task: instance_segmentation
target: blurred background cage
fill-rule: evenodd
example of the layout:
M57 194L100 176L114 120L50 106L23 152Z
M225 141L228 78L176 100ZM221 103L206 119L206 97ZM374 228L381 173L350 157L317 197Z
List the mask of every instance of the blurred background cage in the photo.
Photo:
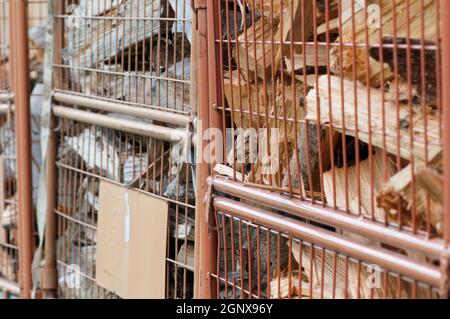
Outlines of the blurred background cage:
M191 153L192 118L197 114L190 102L192 30L192 16L190 0L87 0L71 1L51 1L53 12L52 107L53 123L49 146L49 185L54 182L56 187L49 188L49 208L53 217L47 228L55 227L53 235L47 236L46 240L55 240L55 247L46 248L45 254L51 258L55 250L58 273L58 298L119 298L115 293L99 286L96 280L96 261L100 182L106 181L138 191L146 196L163 199L169 206L165 273L159 274L166 277L165 297L170 298L192 298L194 281L195 165L182 160ZM66 284L66 274L74 267L78 268L81 276L79 288ZM150 215L163 213L146 206L145 213ZM56 168L52 173L52 161Z
M204 164L199 169L212 176L209 181L210 188L197 196L208 200L198 208L205 211L202 233L200 293L202 297L241 298L434 298L448 295L448 259L445 248L448 240L448 210L444 210L444 153L443 60L442 46L446 13L442 8L444 0L220 0L196 2L199 13L199 34L207 30L207 70L199 72L199 83L208 83L210 90L199 90L199 118L209 124L205 129L218 128L227 133L212 165ZM377 274L381 277L380 285L372 285Z
M7 298L14 295L18 298L19 276L19 262L17 186L16 140L14 90L11 84L12 68L10 45L10 34L9 1L5 0L0 3L0 40L1 44L0 55L0 91L1 96L0 153L1 186L0 241L0 280L6 280L5 285L10 288L4 290L3 297ZM42 101L43 87L43 75L45 27L47 10L47 0L30 0L26 1L28 16L29 49L30 95L32 154L32 169L33 203L36 204L41 155L40 144L40 109Z

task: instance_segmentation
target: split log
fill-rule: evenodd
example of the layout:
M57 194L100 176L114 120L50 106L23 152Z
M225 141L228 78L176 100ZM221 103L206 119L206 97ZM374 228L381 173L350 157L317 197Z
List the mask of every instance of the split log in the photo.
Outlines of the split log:
M71 65L86 68L91 68L103 62L114 61L116 57L120 60L121 52L128 53L131 48L136 46L145 40L150 38L154 35L167 32L172 26L172 22L166 23L155 22L155 19L167 16L168 12L165 12L167 6L164 0L148 1L139 0L137 1L125 1L124 5L112 10L118 11L114 14L120 17L132 17L137 18L143 14L153 17L152 19L141 22L131 19L124 19L119 21L112 19L96 19L92 21L89 19L82 19L80 28L70 28L68 31L69 53L72 57L72 61Z
M273 17L281 16L280 15L282 11L282 10L286 10L288 1L284 1L284 6L282 9L280 1L262 0L264 1L256 0L248 0L247 3L250 7L252 11L265 16L269 18L273 11Z
M294 152L296 138L299 134L302 125L298 122L304 118L304 110L300 106L300 93L296 88L301 86L297 83L293 84L285 84L284 89L281 84L277 86L277 96L274 104L270 109L268 124L264 121L266 127L270 128L267 130L263 130L259 138L258 162L255 166L255 174L249 174L248 182L258 183L272 186L278 188L289 186L287 182L291 173L289 170L291 157ZM293 186L297 183L294 180L291 186L298 187L298 179L297 186ZM295 118L297 122L295 125Z
M312 1L292 0L288 2L287 7L282 13L280 17L280 24L277 29L277 33L275 37L275 40L285 43L283 47L281 47L276 56L277 66L283 56L290 56L291 52L291 47L290 42L298 42L307 41L309 37L313 32L314 26L313 18L314 14L313 5ZM302 46L294 46L294 52L298 53L302 53Z
M321 291L321 286L323 286L324 295L323 298L333 298L333 287L335 287L334 298L348 298L353 299L358 298L363 299L376 298L411 298L413 294L413 287L403 282L398 286L397 277L389 273L387 275L387 285L385 285L385 269L375 269L380 272L373 277L374 271L371 267L360 262L356 262L351 259L317 247L312 248L310 245L303 244L300 251L300 244L293 240L291 250L296 261L302 266L304 273L308 277L309 283L305 292L310 290L309 285L312 284L313 290L313 296L318 294L314 291ZM426 290L417 286L417 295L426 296ZM381 279L380 286L376 286L374 280L376 275Z
M408 90L406 93L410 99L417 95L421 96L426 104L430 104L435 105L436 101L437 93L436 66L436 51L427 49L421 50L412 50L405 48L408 44L412 46L421 46L423 40L402 38L384 37L383 42L383 48L380 53L380 48L371 48L370 55L379 62L382 54L383 60L387 62L393 71L397 66L398 72L398 77L406 83L410 75L411 79L411 86L415 92L411 92L411 97ZM425 63L424 82L422 80L422 52ZM433 46L436 42L424 41L423 46ZM397 55L396 60L393 56ZM397 65L394 64L397 60Z
M239 176L243 178L247 164L254 163L257 155L257 134L254 130L250 129L237 129L233 132L236 135L234 143L234 148L231 144L231 148L227 156L227 164L231 165L233 170L234 168Z
M330 286L329 283L324 283L322 290L320 285L315 284L311 285L308 274L303 271L300 279L299 270L294 270L291 274L287 273L283 274L280 278L273 279L270 284L270 299L288 299L286 298L295 299L301 298L320 299L344 299L345 297L342 289L335 289L333 292L333 286Z
M310 68L320 67L327 66L327 48L322 45L318 45L317 48L312 45L306 45L306 55L302 53L298 54L295 52L293 58L286 56L285 59L286 70L290 75L294 69L294 72L305 69ZM303 81L303 77L299 77L299 80Z
M79 80L80 88L83 93L104 97L117 99L129 102L150 105L154 107L172 110L190 112L190 89L188 81L190 80L190 59L186 58L168 67L168 69L161 73L153 71L139 72L140 71L125 72L121 75L114 74L117 72L122 72L122 65L100 65L98 71L86 73L84 77Z
M173 33L185 33L188 41L192 44L192 23L191 25L192 17L192 12L191 5L189 1L169 0L169 2L175 12L175 16L180 21L175 21L173 27Z
M177 255L177 262L188 266L189 267L194 268L194 243L192 242L188 242L184 244L183 244L180 249Z
M324 186L324 190L328 204L331 206L335 206L341 210L348 211L354 214L360 214L368 218L374 216L377 221L384 222L385 218L385 210L376 207L376 196L384 185L385 175L388 179L395 174L395 169L393 164L388 157L384 165L383 152L377 151L372 157L371 161L367 159L359 163L359 165L346 168L335 168L334 171L329 171L323 174Z
M428 220L432 230L440 236L443 232L444 228L443 223L443 182L442 177L432 165L428 167L422 164L418 163L413 168L411 164L407 166L391 178L383 187L377 195L377 206L385 211L392 219L399 220L399 213L401 210L402 224L412 226L412 216L416 215L416 222L419 228L426 229ZM440 153L437 159L441 157ZM413 184L413 175L415 181Z
M423 35L425 40L437 42L437 24L433 21L437 21L437 9L438 3L434 0L425 0L423 15L421 12L422 0L401 0L394 2L390 0L382 0L381 4L377 1L367 1L368 7L360 4L354 6L355 12L351 12L347 17L343 15L340 36L337 42L351 45L343 48L336 47L331 50L331 69L335 74L339 74L347 79L354 79L354 72L356 72L356 80L366 83L367 71L371 86L380 86L381 74L384 73L384 78L388 79L394 75L392 70L387 63L381 64L372 57L367 57L368 49L364 48L354 48L354 45L365 45L367 41L371 46L379 43L379 28L380 21L382 21L383 35L387 37L408 37L412 39L422 39L422 21L428 21L431 23L424 23L424 31ZM374 4L378 8L371 14L370 9ZM368 24L366 18L368 14L370 19ZM410 17L408 21L408 9ZM369 9L369 14L365 12ZM340 51L342 49L342 58ZM369 59L369 65L366 64ZM342 67L343 73L340 72Z
M153 82L155 85L153 89L154 93L152 103L155 106L175 111L192 112L192 109L190 103L190 85L188 82L190 79L190 66L191 68L190 58L185 58L180 61L170 66L165 72L161 74L159 79Z
M116 137L111 132L107 135L103 133L103 130L100 130L95 127L87 127L79 136L67 137L66 135L65 140L66 146L81 157L87 165L88 169L96 171L104 172L108 178L118 181L120 177L119 173L120 165L119 155L118 152L120 148L118 145L120 144Z
M190 210L186 215L184 211L183 212L179 211L172 205L169 209L170 231L171 237L180 241L184 242L185 240L192 243L195 239L195 223L194 212Z
M125 76L112 75L117 72L122 72L124 68L119 64L113 64L109 65L101 63L97 66L96 71L88 72L90 71L81 71L75 70L71 73L74 77L74 86L75 90L79 90L85 94L99 96L109 98L120 99L126 90L125 84L126 84L129 77Z
M245 80L251 82L255 81L255 78L266 79L272 79L272 70L278 70L280 60L273 57L277 56L277 46L266 43L277 34L277 25L279 24L279 20L275 18L271 20L265 17L263 17L256 21L254 26L247 28L247 32L239 35L238 40L239 44L236 49L237 66Z
M443 176L439 174L434 170L429 167L423 167L416 175L417 182L419 186L425 190L427 194L429 194L433 200L442 205L444 203L443 199L444 199L443 193L444 187L444 183Z
M89 17L94 16L104 16L117 8L118 5L123 3L123 0L98 1L80 0L79 3L79 12L81 15Z
M233 2L226 0L221 0L222 30L222 39L227 40L236 40L236 36L238 36L242 31L244 27L244 18L247 27L252 26L252 14L245 9L242 1ZM258 16L257 14L255 20Z
M300 264L305 274L308 278L308 282L312 285L313 289L317 289L322 285L325 287L333 287L333 278L336 277L336 291L338 295L342 295L345 287L345 270L343 258L337 258L336 273L334 270L335 257L332 253L328 252L325 253L325 264L322 266L322 258L323 250L319 248L311 249L311 246L303 245L300 251L300 244L292 240L291 251L296 262ZM324 268L323 278L321 273L322 267ZM327 289L327 293L332 293L332 291Z
M16 282L18 278L18 266L17 259L13 257L15 255L11 254L9 249L6 249L2 247L0 249L0 277L2 277L8 280Z
M142 175L150 165L149 156L145 152L140 154L132 155L127 158L123 161L122 170L123 183L127 185L131 185L136 179L142 178ZM153 141L149 141L150 144Z
M220 175L225 176L232 178L234 178L234 173L236 176L236 179L239 180L239 181L244 179L242 173L241 173L237 171L235 173L232 167L221 164L216 164L216 165L213 170L216 173Z
M333 1L329 3L329 19L327 23L325 16L326 4L325 0L318 0L317 3L321 18L322 16L321 23L317 28L317 34L324 34L327 30L330 32L337 32L339 28L339 25L344 23L354 14L361 10L364 5L364 0L343 0ZM339 12L341 12L341 17L339 17ZM322 20L326 20L323 23Z
M224 87L224 93L229 107L232 111L235 126L238 128L244 128L254 127L258 124L257 117L252 114L260 112L259 123L261 127L265 126L265 108L268 108L268 112L270 112L270 106L273 105L273 89L271 83L267 83L266 86L267 90L264 89L263 83L259 82L254 84L251 84L244 79L237 70L230 72L225 72Z
M331 148L334 149L340 135L333 132L330 137L330 131L320 129L313 123L300 123L300 129L298 141L298 166L297 163L297 158L294 153L291 159L290 167L292 176L296 179L301 178L301 185L304 191L307 191L305 195L310 198L320 197L322 189L321 173L327 171L331 166L331 157L332 155ZM298 185L297 181L294 185Z
M399 104L398 109L396 104L389 101L383 101L382 92L374 88L369 88L362 84L332 76L329 84L327 75L319 78L319 87L310 91L307 97L307 114L306 119L313 121L320 121L322 125L332 123L334 129L343 132L344 126L346 135L355 136L358 129L358 138L364 142L380 148L386 147L387 152L409 160L414 156L415 160L424 163L433 160L441 150L438 142L440 138L440 125L436 114L423 114L423 109L413 107L413 114L410 114L408 105ZM413 132L413 140L411 141L410 132L412 126ZM425 115L427 126L427 135L425 128ZM367 97L369 89L370 99ZM385 115L383 120L383 110ZM343 88L341 91L341 83ZM371 132L369 135L369 127Z
M303 2L299 0L292 0L287 2L286 8L280 9L280 15L270 15L270 17L263 16L255 22L255 26L247 28L247 32L242 34L238 38L239 44L236 55L238 60L242 75L247 81L255 81L255 73L257 78L271 78L272 74L272 70L278 71L284 56L290 56L291 48L289 41L299 42L307 39L312 32L313 28L313 6L311 1ZM294 46L294 51L300 54L302 50L301 46ZM272 39L281 44L275 45L268 43ZM302 17L305 17L305 21L302 21Z
M4 227L10 230L11 230L17 227L18 217L18 213L16 205L12 204L8 204L4 209L1 215L0 226L0 227ZM17 192L13 197L8 200L11 200L17 202L18 199Z

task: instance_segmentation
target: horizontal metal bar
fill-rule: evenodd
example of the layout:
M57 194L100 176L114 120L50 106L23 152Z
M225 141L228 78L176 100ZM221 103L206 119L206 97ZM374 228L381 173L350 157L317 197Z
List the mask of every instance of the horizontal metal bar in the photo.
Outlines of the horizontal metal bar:
M7 114L9 112L14 112L15 110L15 105L13 104L0 104L0 114Z
M1 278L0 279L0 291L5 291L10 294L12 294L18 296L20 295L20 288L18 283L14 282Z
M282 195L252 187L244 186L240 183L235 182L223 177L217 176L212 178L212 184L215 190L221 192L264 205L268 207L289 213L296 216L311 220L337 228L361 235L374 240L404 249L417 251L427 256L438 260L446 250L443 240L439 239L429 239L401 231L392 227L379 224L340 212L299 200L290 198Z
M64 164L60 162L56 162L56 167L72 171L82 175L87 176L112 183L118 186L126 186L126 185L99 175L92 173ZM172 203L184 208L188 208L195 209L195 205L193 205L175 200L147 191L140 189L134 188L134 190L140 193L160 199L165 201L169 203ZM2 245L0 242L0 246Z
M362 243L349 239L330 231L303 223L292 218L284 216L260 209L246 204L221 197L217 197L213 199L213 204L216 210L233 216L242 218L256 225L264 226L274 230L289 234L298 239L316 244L323 247L363 261L379 265L391 271L429 285L436 287L440 287L441 273L439 268L421 262L415 261L403 255L398 254L380 247L371 246L366 243Z
M53 100L60 103L71 104L91 108L98 110L110 112L114 112L156 121L168 124L179 125L184 127L192 121L191 117L184 115L147 108L127 105L126 103L112 102L94 98L90 98L77 95L57 92L53 92Z
M94 125L97 125L133 134L146 136L160 140L171 142L179 142L185 139L187 133L185 129L176 129L167 127L127 120L114 118L104 115L61 106L53 106L52 110L55 116L58 117L82 122Z
M13 93L9 92L3 92L1 93L0 94L0 103L6 103L11 102L14 98L14 97Z

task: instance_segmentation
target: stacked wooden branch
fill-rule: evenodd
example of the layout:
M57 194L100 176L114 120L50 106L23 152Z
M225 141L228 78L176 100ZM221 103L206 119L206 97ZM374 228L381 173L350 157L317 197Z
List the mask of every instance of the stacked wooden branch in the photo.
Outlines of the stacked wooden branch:
M95 267L97 240L95 228L98 220L100 195L99 190L100 180L93 176L99 176L131 188L140 189L168 199L194 205L195 195L191 177L192 173L186 169L186 165L178 160L183 150L183 144L169 145L161 141L153 140L80 123L72 123L61 128L64 141L60 146L59 155L63 164L86 173L73 180L64 169L59 176L59 184L62 190L59 194L58 203L58 210L68 216L58 239L60 259L77 265L90 277L95 277ZM192 251L194 236L194 210L180 210L176 204L169 204L170 245L179 248L175 254L172 249L170 258L193 268ZM83 276L81 293L83 298L99 298L103 296L104 290L90 289L96 285ZM70 298L72 291L63 284L61 288L64 295ZM179 267L170 273L171 279L183 270ZM125 115L112 113L110 117L126 117ZM138 118L128 118L138 122L149 122Z
M190 103L190 51L192 39L190 1L157 0L153 1L133 0L115 0L99 6L86 0L80 0L78 12L74 12L67 20L67 48L63 53L64 63L69 66L70 82L68 88L86 94L174 111L193 112ZM79 123L70 123L68 127L62 127L64 142L59 152L63 162L89 174L98 175L126 186L143 190L171 200L194 205L195 193L192 181L192 172L181 159L184 152L184 143L172 144ZM95 225L99 215L99 182L87 175L81 180L66 186L66 192L60 196L58 206L60 211L81 222ZM75 260L88 276L93 277L95 273L95 251L97 243L96 232L88 227L76 227L71 223L64 229L58 241L61 251L61 259ZM170 234L169 242L171 259L193 269L194 212L181 210L174 204L169 204ZM175 292L174 284L184 268L171 266L168 272L169 280L169 295L192 297L191 288L183 288L179 277ZM103 290L88 289L94 284L83 278L82 285L87 294L81 297L102 297ZM111 118L126 118L131 121L153 123L147 120L109 112ZM61 185L69 184L65 180L60 180ZM80 24L73 26L73 18ZM62 291L69 296L71 291ZM186 287L193 286L191 281Z
M418 285L415 289L412 284L398 281L397 277L371 265L362 264L319 247L304 245L300 248L300 244L293 240L291 249L296 263L301 265L302 273L301 278L297 270L290 273L285 273L271 282L271 298L292 298L339 299L347 298L352 299L360 298L365 299L402 298L406 299L415 297L426 298L428 290Z
M441 236L443 229L442 125L437 79L439 34L438 29L438 2L434 0L389 0L245 1L236 6L234 1L222 0L223 89L229 123L237 132L228 143L227 163L216 166L215 173L238 179L247 184L322 201L330 207L378 222L426 232L431 236ZM343 291L343 278L339 278L334 294L330 294L333 271L328 268L323 286L317 285L321 278L311 278L304 260L301 273L288 273L284 263L269 284L272 297L303 296L369 298L373 292L356 286L357 264L350 267L347 280L348 292ZM393 277L388 280L388 288L375 291L375 297L411 297L412 289L406 284L398 288ZM269 160L252 159L254 153L260 154L270 153ZM267 128L278 128L278 137L273 139ZM304 248L305 260L311 260L311 250ZM367 238L341 233L365 242ZM277 162L278 170L270 171L272 162ZM251 144L252 136L256 133L256 143ZM401 252L413 257L412 252ZM294 257L297 252L291 247Z
M69 65L73 88L87 94L116 99L179 111L191 112L189 83L190 73L190 42L192 38L191 22L187 19L192 16L189 1L170 1L166 0L146 1L140 0L136 1L126 0L115 1L105 6L91 8L90 2L80 2L79 10L74 15L81 13L82 17L73 16L67 19L77 19L79 25L67 24L67 47L64 53L65 63ZM84 16L87 9L88 15Z

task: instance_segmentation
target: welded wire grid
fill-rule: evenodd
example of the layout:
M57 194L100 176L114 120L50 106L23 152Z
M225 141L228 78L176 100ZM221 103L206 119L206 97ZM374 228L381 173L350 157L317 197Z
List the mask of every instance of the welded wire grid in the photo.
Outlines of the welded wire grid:
M0 278L13 282L18 282L18 248L17 215L16 180L15 134L14 133L14 119L12 109L12 102L7 96L11 96L10 75L9 36L8 1L0 1L0 94L5 97L1 103L4 110L0 116L0 165L2 184L0 188L1 192L0 223Z
M218 226L217 239L218 244L217 257L217 270L211 275L215 280L215 294L222 299L257 299L261 298L280 299L423 299L439 298L439 291L438 287L418 281L403 274L395 272L381 265L371 263L341 252L304 239L281 228L269 227L231 213L215 210L215 219Z
M211 168L216 172L250 187L271 191L308 202L320 208L332 209L416 235L425 240L443 236L442 127L440 28L441 13L438 0L354 0L344 1L322 0L220 0L212 10L217 20L214 45L218 53L217 87L219 92L218 108L222 115L222 128L231 132L224 140L224 165ZM269 229L224 213L216 212L218 249L216 278L217 296L224 298L276 297L357 298L436 297L431 288L406 282L412 280L383 268L383 289L367 290L358 284L366 277L365 261L316 245L291 236L282 229ZM287 246L286 241L302 247L304 259L324 259L335 266L315 269L294 260L295 251ZM423 256L415 256L427 264L439 263ZM352 234L343 233L363 242L366 238ZM326 225L318 225L335 233L340 231ZM411 256L411 252L397 251L401 254Z
M58 204L55 211L58 217L58 232L57 253L59 284L59 296L63 298L119 298L115 294L97 285L95 280L97 228L100 180L105 180L137 190L145 194L166 200L169 204L166 263L166 287L166 298L193 298L193 277L194 259L193 254L195 199L192 165L182 162L184 143L171 143L104 127L60 118L56 130L58 137L57 173L58 177ZM129 106L155 109L180 114L192 114L189 97L191 25L190 2L182 0L127 0L69 1L65 0L64 5L65 14L55 13L55 23L64 21L65 47L61 47L61 63L56 62L52 65L54 77L62 79L54 89L56 92L117 103L119 101ZM138 123L166 125L124 114L99 112L109 117L128 120ZM74 288L67 284L67 275L77 268L81 271L81 289ZM149 207L148 214L159 214Z
M190 42L192 38L190 2L183 0L116 0L71 1L65 0L66 15L55 15L55 19L65 19L67 48L62 51L64 64L54 64L54 71L62 76L66 73L71 80L66 80L59 90L82 95L94 96L109 101L125 101L134 105L180 113L187 113L191 111L189 95L190 61Z
M224 141L225 162L234 169L228 176L249 186L257 186L405 230L431 237L443 235L442 210L442 193L430 191L437 188L424 186L430 180L442 185L442 113L441 100L440 21L439 0L372 0L336 1L282 0L272 1L250 0L224 0L216 2L215 15L219 21L214 44L219 53L217 85L223 94L218 104L223 116L223 128L231 128L231 133Z
M2 181L1 208L2 212L0 236L0 275L4 278L14 282L18 282L18 219L16 185L16 144L14 122L14 99L2 101L2 107L0 135ZM30 77L32 90L30 95L32 132L33 138L32 154L33 178L33 200L36 201L36 193L39 173L40 159L40 107L43 89L42 82L44 47L43 43L45 35L43 27L46 20L46 9L47 1L41 0L31 0L27 2L28 8L28 21L30 37L29 53L30 57ZM0 95L13 97L10 83L11 71L11 59L9 53L9 24L8 1L1 1L0 6L0 60Z

